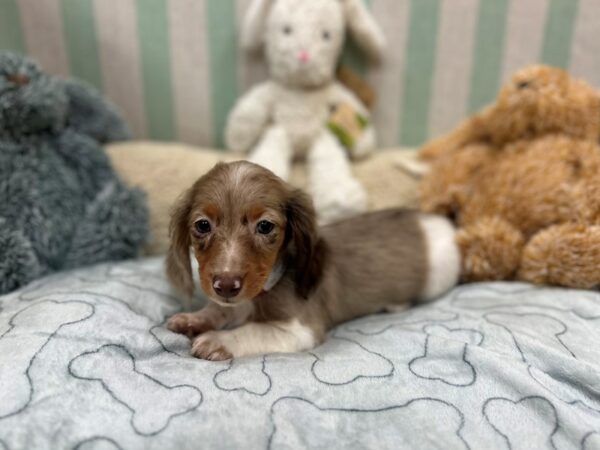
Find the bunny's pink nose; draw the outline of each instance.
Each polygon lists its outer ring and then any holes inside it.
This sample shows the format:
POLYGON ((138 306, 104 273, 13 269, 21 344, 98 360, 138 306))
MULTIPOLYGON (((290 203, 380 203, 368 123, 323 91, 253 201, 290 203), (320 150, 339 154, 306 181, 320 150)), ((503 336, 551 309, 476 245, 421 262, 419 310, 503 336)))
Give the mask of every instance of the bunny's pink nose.
POLYGON ((307 50, 302 50, 298 55, 298 59, 303 63, 307 63, 310 59, 310 55, 307 50))

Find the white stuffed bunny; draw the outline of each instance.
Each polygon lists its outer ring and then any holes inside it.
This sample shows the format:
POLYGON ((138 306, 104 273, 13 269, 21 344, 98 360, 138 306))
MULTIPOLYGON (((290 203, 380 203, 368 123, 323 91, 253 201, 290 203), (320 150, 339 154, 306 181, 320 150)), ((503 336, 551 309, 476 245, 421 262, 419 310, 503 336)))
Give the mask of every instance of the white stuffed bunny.
POLYGON ((255 87, 240 99, 230 115, 225 132, 226 144, 230 150, 241 152, 251 151, 250 160, 271 170, 284 179, 288 178, 291 162, 297 158, 307 158, 309 190, 313 197, 321 223, 328 223, 367 210, 367 195, 360 183, 354 178, 346 150, 327 125, 332 112, 340 105, 348 105, 358 114, 367 119, 367 127, 349 149, 350 155, 356 158, 369 154, 375 147, 375 136, 367 108, 355 95, 335 79, 336 66, 344 44, 346 29, 352 32, 355 41, 375 60, 381 60, 385 43, 384 36, 362 0, 254 0, 249 8, 242 32, 242 43, 245 49, 257 51, 264 42, 271 79, 255 87))

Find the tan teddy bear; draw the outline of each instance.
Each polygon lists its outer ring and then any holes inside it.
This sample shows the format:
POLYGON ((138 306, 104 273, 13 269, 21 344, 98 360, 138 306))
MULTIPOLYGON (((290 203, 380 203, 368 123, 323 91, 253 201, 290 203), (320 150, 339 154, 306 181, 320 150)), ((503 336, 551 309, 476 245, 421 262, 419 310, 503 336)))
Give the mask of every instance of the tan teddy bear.
POLYGON ((518 72, 502 89, 495 104, 469 119, 448 135, 430 142, 420 150, 421 158, 431 163, 430 170, 421 185, 421 205, 424 210, 453 216, 460 228, 457 237, 463 256, 463 280, 470 281, 518 279, 541 284, 550 284, 581 288, 600 287, 600 95, 586 83, 572 78, 564 71, 544 66, 532 66, 518 72))

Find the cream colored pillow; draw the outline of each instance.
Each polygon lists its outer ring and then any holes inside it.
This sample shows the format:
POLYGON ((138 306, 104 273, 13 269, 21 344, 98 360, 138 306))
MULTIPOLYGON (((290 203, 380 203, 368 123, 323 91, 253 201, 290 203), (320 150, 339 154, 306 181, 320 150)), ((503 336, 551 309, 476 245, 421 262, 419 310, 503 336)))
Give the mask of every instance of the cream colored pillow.
MULTIPOLYGON (((242 159, 240 155, 219 151, 201 149, 181 144, 138 141, 109 145, 107 151, 115 169, 128 184, 137 186, 147 192, 151 215, 150 219, 152 237, 145 249, 147 255, 157 255, 165 253, 169 245, 168 230, 170 211, 175 200, 200 177, 220 161, 232 161, 242 159)), ((375 153, 372 157, 354 164, 355 174, 363 184, 369 194, 371 210, 393 207, 417 207, 417 179, 404 168, 415 158, 415 152, 408 150, 386 150, 375 153)), ((291 184, 304 189, 306 182, 305 167, 301 164, 296 164, 292 170, 291 184)))

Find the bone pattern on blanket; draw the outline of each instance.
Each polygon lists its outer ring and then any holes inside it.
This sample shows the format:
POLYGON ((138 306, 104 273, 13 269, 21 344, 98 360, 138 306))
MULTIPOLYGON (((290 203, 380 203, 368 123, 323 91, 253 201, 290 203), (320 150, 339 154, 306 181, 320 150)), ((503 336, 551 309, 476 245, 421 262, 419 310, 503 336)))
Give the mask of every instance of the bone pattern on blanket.
POLYGON ((392 405, 378 410, 356 409, 320 408, 311 402, 299 398, 290 397, 279 399, 272 407, 274 430, 269 443, 269 448, 361 448, 429 448, 431 444, 427 435, 420 433, 408 433, 400 437, 392 447, 386 437, 397 424, 419 427, 415 421, 427 420, 438 423, 437 435, 445 448, 464 449, 469 448, 461 434, 464 418, 461 412, 451 405, 438 400, 427 398, 418 398, 402 405, 392 405), (300 416, 311 417, 299 426, 294 426, 295 418, 300 416), (350 431, 356 424, 360 420, 360 433, 350 431))
POLYGON ((246 360, 243 359, 231 360, 228 367, 215 374, 214 381, 215 387, 221 390, 229 392, 240 391, 260 396, 266 395, 272 388, 272 379, 266 371, 266 356, 263 356, 260 362, 257 358, 246 360))
POLYGON ((202 395, 194 386, 168 386, 136 369, 134 357, 124 348, 111 345, 107 345, 93 352, 83 354, 70 361, 69 370, 72 375, 83 380, 94 381, 99 381, 107 392, 117 401, 126 406, 132 413, 132 426, 140 433, 146 435, 156 434, 166 428, 172 418, 190 411, 198 407, 202 400, 202 395))
POLYGON ((405 314, 394 316, 401 319, 391 323, 388 316, 377 316, 365 319, 361 322, 360 329, 354 324, 345 325, 344 329, 364 335, 375 335, 383 333, 391 328, 400 327, 407 327, 413 325, 428 323, 439 323, 450 322, 458 319, 458 315, 452 312, 437 310, 430 308, 413 308, 409 317, 405 314))
POLYGON ((565 344, 561 337, 568 331, 566 325, 562 322, 550 316, 543 314, 525 314, 503 313, 489 313, 484 315, 485 319, 492 324, 496 325, 505 329, 513 338, 516 346, 523 360, 527 362, 534 362, 537 356, 535 348, 540 340, 554 343, 553 348, 564 356, 576 357, 573 353, 565 344), (528 338, 528 332, 532 322, 536 323, 538 333, 535 339, 528 338), (516 338, 515 334, 520 334, 522 337, 516 338))
POLYGON ((219 364, 191 359, 189 340, 164 329, 165 318, 180 310, 163 276, 162 259, 156 259, 95 267, 45 278, 16 293, 0 298, 0 391, 0 450, 27 448, 114 449, 145 448, 152 450, 194 447, 198 442, 207 448, 284 448, 300 442, 317 448, 353 446, 385 448, 432 447, 444 442, 444 448, 556 448, 594 450, 600 443, 599 351, 590 343, 600 335, 600 292, 536 288, 523 284, 479 284, 462 286, 436 302, 397 313, 372 315, 336 327, 324 344, 308 352, 241 358, 219 364), (8 344, 16 339, 20 347, 8 344))
POLYGON ((100 437, 93 438, 87 439, 81 442, 74 447, 74 450, 122 450, 120 446, 114 441, 108 438, 100 437))
POLYGON ((452 386, 469 386, 475 382, 476 372, 466 356, 469 345, 479 346, 483 340, 483 335, 476 330, 456 329, 450 329, 442 325, 427 325, 423 330, 427 335, 424 354, 409 363, 409 369, 415 375, 425 379, 438 380, 452 386))
POLYGON ((315 359, 311 369, 312 373, 317 380, 326 385, 337 386, 350 384, 361 378, 388 378, 392 376, 394 372, 394 365, 390 360, 380 354, 369 350, 357 342, 348 338, 334 337, 312 353, 315 359), (349 359, 355 361, 353 369, 341 372, 335 370, 339 365, 341 360, 347 360, 349 359))
POLYGON ((490 424, 506 441, 510 448, 514 450, 525 450, 533 448, 556 448, 552 439, 558 428, 558 419, 556 410, 549 401, 541 397, 526 397, 516 402, 502 398, 493 398, 487 401, 484 407, 483 412, 486 419, 490 424), (536 410, 536 414, 531 413, 536 410))
POLYGON ((4 325, 6 329, 0 336, 0 399, 0 419, 16 414, 27 406, 32 398, 33 388, 29 374, 30 368, 38 354, 53 335, 64 326, 86 319, 92 315, 94 309, 89 305, 82 302, 65 302, 45 301, 28 306, 18 312, 4 325), (12 351, 14 348, 22 349, 16 356, 12 351))
POLYGON ((544 389, 567 404, 580 405, 600 414, 600 396, 594 386, 594 377, 590 374, 588 370, 580 370, 568 367, 559 367, 544 371, 530 365, 529 372, 530 376, 544 389), (578 381, 575 383, 566 381, 575 375, 578 381))
POLYGON ((600 448, 600 432, 592 432, 585 436, 582 440, 582 450, 591 450, 595 449, 600 448))

